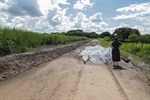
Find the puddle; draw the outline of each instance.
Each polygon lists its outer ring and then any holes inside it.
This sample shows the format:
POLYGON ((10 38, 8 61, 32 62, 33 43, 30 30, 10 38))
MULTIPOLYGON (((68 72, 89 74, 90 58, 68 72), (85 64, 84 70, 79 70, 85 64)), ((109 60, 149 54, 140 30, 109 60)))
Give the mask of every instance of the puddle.
MULTIPOLYGON (((94 64, 100 64, 110 62, 112 62, 111 57, 112 59, 111 51, 113 50, 109 47, 107 48, 100 46, 102 45, 96 45, 94 46, 85 46, 84 48, 80 49, 76 49, 76 54, 77 52, 79 56, 86 64, 86 62, 90 62, 94 64)), ((126 56, 127 55, 128 57, 127 58, 131 60, 130 63, 134 65, 134 66, 139 68, 144 69, 147 71, 150 71, 150 61, 148 64, 148 60, 146 63, 146 60, 141 58, 142 57, 139 57, 128 52, 120 50, 122 51, 120 52, 124 52, 126 56)))
POLYGON ((86 46, 82 49, 78 50, 80 49, 77 49, 76 52, 78 52, 79 57, 82 58, 83 61, 86 62, 90 62, 94 64, 99 64, 106 63, 110 62, 112 57, 111 52, 112 49, 110 47, 108 48, 103 47, 99 45, 95 45, 97 46, 86 46))

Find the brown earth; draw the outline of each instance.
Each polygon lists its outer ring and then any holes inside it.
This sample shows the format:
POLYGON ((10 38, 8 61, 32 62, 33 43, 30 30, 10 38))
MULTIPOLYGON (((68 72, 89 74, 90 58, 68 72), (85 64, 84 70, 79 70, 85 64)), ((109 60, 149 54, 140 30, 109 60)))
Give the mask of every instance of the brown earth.
POLYGON ((107 65, 103 64, 99 65, 96 65, 89 63, 84 64, 82 60, 78 57, 74 50, 65 54, 52 61, 42 64, 39 66, 26 71, 21 74, 11 78, 10 79, 0 83, 0 100, 149 100, 150 96, 150 86, 148 86, 146 77, 143 73, 143 72, 129 64, 122 62, 119 63, 122 68, 114 69, 113 70, 111 62, 107 65))
POLYGON ((0 57, 0 81, 3 81, 11 77, 19 74, 31 68, 39 65, 52 60, 55 59, 60 56, 75 49, 80 46, 90 41, 91 40, 84 40, 86 41, 81 41, 73 43, 67 44, 68 45, 63 45, 49 46, 49 49, 47 45, 44 49, 43 47, 42 50, 34 52, 29 53, 15 54, 10 55, 2 57, 0 57))

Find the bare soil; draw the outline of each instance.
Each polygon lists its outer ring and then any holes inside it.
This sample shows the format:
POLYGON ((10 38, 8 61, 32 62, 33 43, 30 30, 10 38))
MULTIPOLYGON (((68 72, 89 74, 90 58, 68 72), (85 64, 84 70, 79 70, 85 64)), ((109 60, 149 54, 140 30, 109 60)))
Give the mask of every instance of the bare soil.
POLYGON ((3 57, 0 57, 0 82, 3 81, 7 80, 9 78, 19 74, 33 67, 35 67, 46 62, 56 59, 58 57, 59 57, 64 54, 73 50, 90 41, 91 40, 87 40, 83 41, 80 41, 72 43, 71 43, 64 45, 48 46, 44 46, 44 48, 39 47, 42 49, 40 51, 17 54, 8 55, 3 57))
POLYGON ((10 79, 0 83, 0 100, 149 100, 150 96, 150 87, 147 83, 147 79, 142 71, 133 67, 132 65, 122 62, 119 63, 122 68, 118 69, 113 68, 111 63, 107 64, 96 65, 89 63, 84 64, 83 62, 74 51, 65 54, 61 56, 54 60, 45 63, 26 71, 21 74, 11 78, 10 79))

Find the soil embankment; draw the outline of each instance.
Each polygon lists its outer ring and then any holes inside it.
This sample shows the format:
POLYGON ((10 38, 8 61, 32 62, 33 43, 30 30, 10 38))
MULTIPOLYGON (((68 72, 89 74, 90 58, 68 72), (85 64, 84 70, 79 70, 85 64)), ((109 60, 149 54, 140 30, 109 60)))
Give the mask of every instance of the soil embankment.
POLYGON ((35 67, 39 65, 48 61, 50 61, 64 54, 73 50, 90 41, 91 40, 87 40, 83 41, 79 41, 74 43, 72 43, 66 45, 55 47, 48 49, 44 50, 31 53, 27 53, 17 54, 10 55, 3 57, 0 58, 0 81, 3 81, 9 78, 10 77, 14 76, 32 67, 35 67))

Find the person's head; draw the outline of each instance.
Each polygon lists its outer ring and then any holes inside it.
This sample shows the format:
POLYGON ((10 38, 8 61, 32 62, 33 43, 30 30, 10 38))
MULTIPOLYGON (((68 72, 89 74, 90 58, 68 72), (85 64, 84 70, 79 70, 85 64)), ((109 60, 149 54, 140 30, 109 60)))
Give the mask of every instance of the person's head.
POLYGON ((118 41, 118 38, 116 37, 115 36, 114 41, 118 41))

